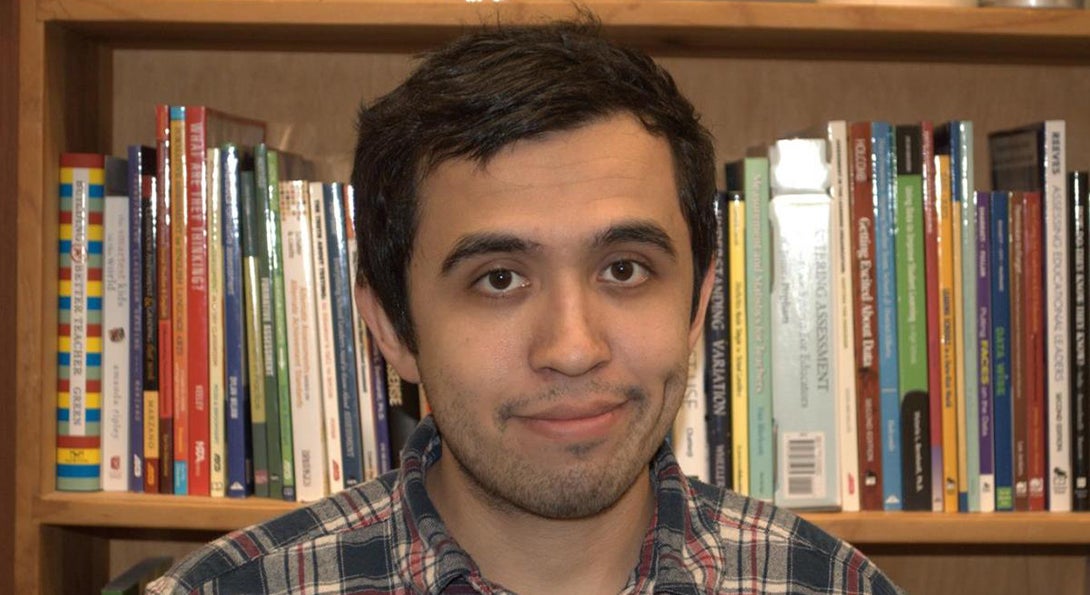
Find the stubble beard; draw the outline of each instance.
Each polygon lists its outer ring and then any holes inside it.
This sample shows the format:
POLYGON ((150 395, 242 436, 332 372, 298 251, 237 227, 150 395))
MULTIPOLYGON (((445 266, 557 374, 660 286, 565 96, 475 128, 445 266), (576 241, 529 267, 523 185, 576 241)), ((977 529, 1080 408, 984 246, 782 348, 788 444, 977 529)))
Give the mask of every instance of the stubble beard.
MULTIPOLYGON (((493 508, 513 513, 526 513, 547 519, 564 520, 580 519, 598 515, 616 504, 641 476, 669 430, 686 385, 687 366, 680 366, 667 376, 663 384, 663 397, 655 409, 646 389, 636 386, 610 386, 592 385, 591 389, 601 393, 623 395, 631 412, 632 424, 609 454, 598 451, 608 445, 594 442, 570 444, 564 454, 572 462, 553 466, 541 465, 521 451, 507 447, 494 435, 482 431, 459 404, 462 399, 471 399, 472 395, 462 395, 433 412, 443 440, 444 456, 449 455, 478 497, 483 499, 493 508)), ((507 424, 504 414, 511 407, 506 407, 497 412, 495 422, 502 436, 507 424)), ((526 400, 549 400, 559 396, 550 394, 526 400)))

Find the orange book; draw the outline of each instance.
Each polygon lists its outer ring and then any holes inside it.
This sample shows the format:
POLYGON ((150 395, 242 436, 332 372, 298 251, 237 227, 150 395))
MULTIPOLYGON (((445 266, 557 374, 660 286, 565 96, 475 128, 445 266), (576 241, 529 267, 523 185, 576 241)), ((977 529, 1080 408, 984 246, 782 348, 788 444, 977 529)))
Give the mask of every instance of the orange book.
POLYGON ((1026 398, 1026 452, 1028 491, 1028 508, 1032 511, 1046 511, 1045 487, 1047 448, 1045 430, 1046 355, 1045 348, 1044 296, 1045 284, 1043 276, 1044 256, 1042 227, 1044 214, 1042 197, 1039 191, 1023 193, 1024 208, 1023 213, 1023 267, 1024 293, 1023 297, 1024 351, 1023 375, 1026 398))
POLYGON ((172 243, 171 226, 172 213, 171 178, 169 105, 156 105, 157 173, 158 180, 157 211, 157 274, 159 383, 158 404, 159 428, 158 459, 149 458, 147 491, 163 493, 173 493, 173 408, 173 352, 171 272, 172 243), (157 486, 152 477, 158 477, 157 486))
POLYGON ((954 281, 954 256, 953 209, 950 155, 936 155, 934 199, 938 237, 938 329, 931 329, 939 335, 939 372, 942 413, 942 488, 943 511, 958 512, 958 435, 960 431, 958 423, 958 399, 956 377, 956 346, 958 339, 955 335, 957 311, 959 307, 956 303, 954 281))

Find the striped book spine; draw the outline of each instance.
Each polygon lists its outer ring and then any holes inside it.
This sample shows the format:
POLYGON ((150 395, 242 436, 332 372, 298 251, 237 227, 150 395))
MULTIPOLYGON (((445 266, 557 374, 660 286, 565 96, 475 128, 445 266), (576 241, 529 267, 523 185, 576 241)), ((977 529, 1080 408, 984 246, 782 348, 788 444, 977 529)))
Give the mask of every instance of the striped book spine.
POLYGON ((101 155, 66 153, 60 159, 58 295, 57 489, 65 491, 94 491, 100 489, 101 425, 102 307, 104 160, 101 155))

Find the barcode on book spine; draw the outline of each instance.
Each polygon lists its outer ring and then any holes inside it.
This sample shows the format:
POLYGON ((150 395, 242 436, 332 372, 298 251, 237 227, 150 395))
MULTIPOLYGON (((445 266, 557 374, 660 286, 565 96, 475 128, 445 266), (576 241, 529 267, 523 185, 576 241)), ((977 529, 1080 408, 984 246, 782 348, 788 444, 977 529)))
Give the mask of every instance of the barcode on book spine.
POLYGON ((825 436, 821 433, 788 433, 783 436, 783 446, 785 454, 784 484, 787 497, 823 498, 825 494, 825 470, 823 464, 825 448, 825 436))

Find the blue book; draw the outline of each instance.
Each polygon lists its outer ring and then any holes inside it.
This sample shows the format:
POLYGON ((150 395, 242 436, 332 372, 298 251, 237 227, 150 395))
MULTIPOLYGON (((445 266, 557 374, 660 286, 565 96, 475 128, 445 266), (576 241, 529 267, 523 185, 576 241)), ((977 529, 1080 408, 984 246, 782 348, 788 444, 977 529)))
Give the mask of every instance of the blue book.
POLYGON ((232 144, 224 144, 221 154, 222 188, 222 226, 224 265, 224 325, 226 393, 227 495, 231 497, 245 497, 251 493, 248 423, 249 402, 246 380, 246 350, 244 328, 244 300, 241 235, 240 164, 238 148, 232 144))
POLYGON ((892 127, 887 122, 871 122, 872 140, 873 194, 876 207, 875 244, 879 354, 880 409, 882 424, 882 480, 884 509, 900 510, 903 502, 900 448, 900 428, 901 400, 899 371, 897 289, 895 234, 897 206, 896 202, 892 127))
POLYGON ((152 189, 145 189, 143 173, 150 167, 152 176, 156 165, 154 149, 131 144, 127 149, 129 204, 129 350, 129 441, 130 459, 128 490, 134 492, 144 492, 144 341, 143 279, 144 275, 142 238, 145 202, 144 195, 152 189))
POLYGON ((359 412, 360 398, 358 391, 352 308, 353 290, 351 286, 346 238, 346 216, 344 206, 342 185, 338 183, 323 184, 326 231, 331 303, 336 362, 337 385, 342 437, 342 458, 344 485, 349 487, 363 482, 363 459, 361 449, 362 438, 359 412))
POLYGON ((717 194, 713 205, 716 224, 716 258, 713 287, 705 323, 705 389, 708 450, 710 454, 708 476, 713 484, 725 488, 731 488, 732 472, 730 425, 730 392, 729 337, 726 290, 726 209, 727 197, 723 194, 717 194))
POLYGON ((1008 254, 1009 234, 1009 193, 995 190, 991 197, 991 211, 990 224, 991 236, 990 265, 991 275, 992 345, 992 393, 994 408, 994 425, 996 510, 1013 511, 1013 419, 1011 387, 1009 258, 1008 254))

